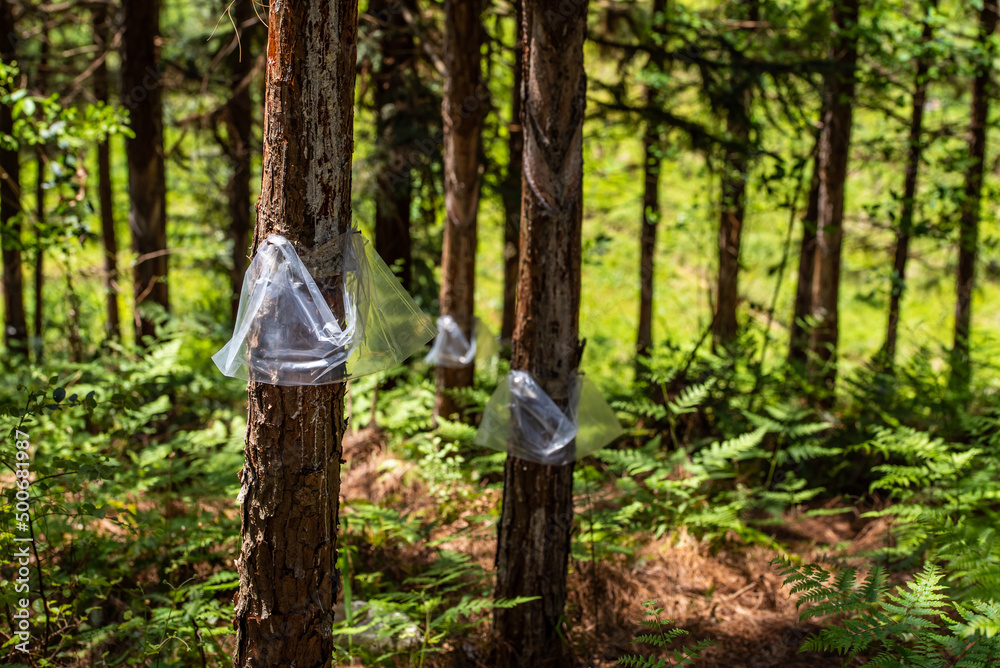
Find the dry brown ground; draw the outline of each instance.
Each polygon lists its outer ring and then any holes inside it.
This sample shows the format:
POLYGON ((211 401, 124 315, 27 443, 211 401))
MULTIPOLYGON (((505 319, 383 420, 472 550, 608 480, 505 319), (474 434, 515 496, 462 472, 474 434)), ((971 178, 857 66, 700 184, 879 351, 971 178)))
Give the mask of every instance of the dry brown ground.
MULTIPOLYGON (((636 634, 646 630, 636 622, 643 618, 643 601, 655 600, 664 611, 663 616, 691 633, 687 640, 709 638, 716 642, 696 665, 706 668, 818 668, 847 666, 842 657, 798 652, 804 640, 819 627, 814 623, 800 623, 795 602, 770 562, 778 552, 735 542, 713 552, 707 545, 680 531, 667 539, 652 539, 630 556, 617 555, 597 561, 576 561, 571 565, 567 615, 580 666, 611 667, 619 656, 642 649, 632 643, 636 634)), ((406 512, 431 510, 435 505, 407 464, 393 459, 386 451, 382 433, 364 429, 345 438, 345 466, 341 497, 385 504, 406 512)), ((817 560, 829 546, 849 544, 848 554, 869 550, 885 539, 886 525, 847 514, 812 518, 791 516, 773 532, 776 538, 807 560, 817 560)), ((460 520, 437 529, 434 538, 445 540, 444 547, 468 554, 485 569, 492 569, 496 539, 492 529, 472 531, 460 520)), ((481 635, 461 641, 448 654, 434 656, 425 666, 488 666, 489 643, 484 622, 481 635)), ((415 547, 380 552, 380 561, 377 568, 385 573, 405 572, 416 563, 434 558, 431 551, 415 547)), ((467 507, 467 516, 484 514, 501 501, 495 490, 488 490, 467 507)))

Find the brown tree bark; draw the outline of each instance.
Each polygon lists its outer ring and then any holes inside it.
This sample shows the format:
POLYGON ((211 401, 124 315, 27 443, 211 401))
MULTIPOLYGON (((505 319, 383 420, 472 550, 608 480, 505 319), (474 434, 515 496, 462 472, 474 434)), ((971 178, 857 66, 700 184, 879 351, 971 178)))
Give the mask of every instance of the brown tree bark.
POLYGON ((508 163, 502 191, 505 218, 504 233, 504 283, 502 321, 500 337, 501 345, 505 348, 512 343, 515 321, 521 211, 523 164, 523 131, 522 118, 524 42, 522 37, 523 9, 520 0, 514 0, 516 22, 513 69, 513 84, 511 94, 511 120, 508 126, 508 163))
MULTIPOLYGON (((788 362, 803 372, 808 358, 808 350, 810 331, 804 324, 805 320, 812 312, 812 289, 815 265, 819 188, 819 160, 817 139, 816 154, 813 161, 813 170, 806 212, 803 217, 803 231, 800 243, 798 271, 793 317, 790 329, 790 336, 788 362)), ((826 117, 824 112, 820 117, 826 117)))
MULTIPOLYGON (((960 213, 957 283, 957 292, 952 359, 951 388, 958 392, 967 392, 971 378, 971 366, 969 340, 971 325, 972 300, 975 278, 987 124, 989 109, 989 98, 992 93, 991 62, 984 57, 977 65, 973 83, 969 138, 970 163, 966 173, 966 185, 960 213)), ((998 18, 996 0, 986 0, 980 13, 979 40, 984 50, 992 56, 993 50, 988 46, 990 38, 995 31, 998 18)))
POLYGON ((412 265, 411 212, 413 180, 407 152, 413 141, 412 83, 407 80, 412 77, 416 52, 412 30, 407 23, 404 12, 416 13, 416 0, 371 0, 368 12, 380 24, 382 31, 380 46, 382 54, 381 66, 372 75, 374 101, 376 109, 376 130, 382 155, 376 180, 375 250, 390 267, 398 267, 398 278, 408 291, 412 286, 412 265))
POLYGON ((159 22, 160 0, 123 0, 123 26, 121 80, 122 103, 129 111, 131 128, 135 137, 125 138, 129 180, 130 212, 129 219, 133 249, 137 256, 134 271, 136 342, 142 346, 142 337, 155 335, 154 321, 143 312, 143 303, 151 302, 169 310, 167 274, 168 266, 166 228, 166 202, 162 115, 162 86, 159 70, 159 22))
POLYGON ((819 147, 819 180, 816 265, 814 272, 812 315, 817 323, 812 332, 810 343, 813 366, 810 377, 831 397, 835 388, 838 335, 838 308, 843 230, 844 196, 852 121, 852 108, 855 90, 857 51, 858 0, 835 0, 833 8, 833 22, 837 29, 830 55, 837 69, 827 78, 827 106, 819 147))
MULTIPOLYGON (((544 0, 524 0, 525 77, 524 124, 525 132, 523 197, 516 329, 511 368, 528 371, 558 406, 568 409, 583 347, 578 338, 582 204, 582 131, 586 98, 586 77, 582 63, 588 2, 566 3, 556 8, 544 0)), ((508 456, 505 467, 503 504, 499 526, 496 597, 539 596, 539 600, 494 612, 498 668, 570 666, 570 649, 559 634, 566 596, 566 579, 573 514, 573 465, 547 466, 508 456)))
MULTIPOLYGON (((300 668, 331 667, 333 644, 331 629, 340 576, 336 567, 342 438, 346 428, 343 383, 306 387, 283 387, 251 382, 249 386, 249 412, 242 485, 241 553, 237 563, 240 579, 235 611, 237 646, 234 664, 237 668, 296 666, 300 668)), ((358 0, 294 0, 270 5, 264 120, 262 185, 257 207, 255 245, 272 233, 281 233, 301 250, 311 250, 346 233, 351 223, 351 166, 357 43, 358 0)), ((339 280, 326 280, 319 285, 336 315, 343 317, 343 305, 337 299, 339 280)))
MULTIPOLYGON (((644 187, 642 203, 642 221, 640 237, 640 306, 637 333, 635 371, 637 381, 643 378, 648 370, 641 357, 648 355, 653 345, 652 332, 654 287, 655 281, 655 253, 657 230, 660 217, 659 187, 660 183, 662 130, 659 122, 651 118, 646 118, 643 140, 644 160, 644 187)), ((654 85, 645 88, 645 101, 648 109, 659 108, 660 97, 654 85)), ((658 16, 662 16, 666 10, 666 0, 652 0, 652 13, 654 30, 658 29, 658 16)), ((649 61, 652 71, 663 72, 664 62, 661 57, 652 54, 649 61)))
MULTIPOLYGON (((442 107, 444 138, 443 156, 444 162, 445 213, 440 298, 440 314, 451 316, 467 337, 473 337, 475 260, 477 244, 477 215, 480 185, 479 156, 482 122, 481 79, 482 9, 480 0, 445 0, 445 29, 444 62, 447 70, 442 107)), ((448 391, 473 385, 474 364, 459 368, 437 367, 435 415, 447 418, 458 412, 459 407, 448 391)))
POLYGON ((232 171, 227 187, 227 194, 230 217, 229 236, 233 244, 231 282, 231 316, 235 322, 238 310, 244 275, 247 267, 252 201, 250 188, 252 175, 251 158, 253 115, 251 92, 251 80, 256 60, 251 56, 252 39, 259 24, 252 0, 236 0, 230 10, 238 31, 233 40, 239 39, 239 45, 227 56, 233 92, 226 104, 226 121, 228 129, 228 153, 232 171))
MULTIPOLYGON (((28 354, 28 336, 25 310, 21 252, 22 248, 20 215, 22 210, 21 201, 19 151, 0 148, 0 240, 2 244, 3 280, 5 303, 4 341, 10 353, 28 354)), ((17 58, 14 6, 9 0, 0 0, 0 59, 8 63, 17 58)), ((11 108, 3 104, 0 108, 0 133, 10 135, 14 132, 11 108)))
MULTIPOLYGON (((750 112, 752 95, 750 75, 745 72, 733 73, 734 90, 736 101, 726 112, 727 131, 733 141, 742 145, 729 148, 726 152, 721 180, 721 203, 718 249, 719 272, 716 293, 716 314, 712 322, 714 344, 725 346, 732 343, 736 338, 738 330, 737 322, 739 259, 745 210, 746 182, 750 163, 748 143, 751 129, 750 112)), ((755 23, 759 18, 759 1, 745 2, 746 9, 738 18, 755 23)))
MULTIPOLYGON (((892 368, 895 359, 901 298, 905 287, 906 266, 916 204, 916 193, 919 169, 923 147, 923 116, 926 100, 930 62, 925 56, 917 59, 907 157, 904 179, 904 189, 894 257, 894 271, 891 289, 886 339, 883 350, 883 363, 888 368, 892 368)), ((924 45, 931 42, 933 35, 932 25, 925 19, 921 40, 924 45)), ((931 9, 937 6, 937 0, 932 0, 931 9)))
MULTIPOLYGON (((106 312, 106 334, 109 339, 121 339, 121 332, 117 286, 118 275, 117 260, 117 240, 115 226, 113 203, 113 183, 111 179, 109 143, 106 138, 98 143, 98 188, 105 266, 106 312)), ((111 26, 107 3, 100 2, 93 5, 92 12, 92 19, 95 42, 98 48, 106 53, 111 49, 111 26)), ((106 60, 101 60, 94 70, 93 79, 95 99, 99 102, 109 102, 109 81, 106 60)))

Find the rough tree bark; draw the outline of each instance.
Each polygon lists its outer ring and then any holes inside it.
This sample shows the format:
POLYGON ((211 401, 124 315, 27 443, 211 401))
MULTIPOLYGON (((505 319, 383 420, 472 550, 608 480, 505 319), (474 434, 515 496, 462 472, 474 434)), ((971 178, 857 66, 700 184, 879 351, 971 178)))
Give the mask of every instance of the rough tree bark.
POLYGON ((407 80, 412 76, 416 52, 412 30, 407 23, 404 12, 416 13, 416 0, 371 0, 368 12, 380 25, 383 34, 380 43, 382 56, 381 65, 372 75, 374 103, 376 110, 376 129, 381 155, 376 182, 375 249, 387 264, 398 269, 398 278, 408 291, 412 286, 412 266, 411 211, 413 180, 407 152, 413 141, 412 83, 407 80))
POLYGON ((512 343, 515 321, 521 211, 523 163, 523 149, 522 102, 524 44, 522 36, 523 10, 521 1, 515 0, 515 35, 513 70, 513 84, 511 94, 511 120, 508 126, 508 163, 502 190, 505 219, 504 232, 504 284, 502 320, 500 338, 502 346, 506 349, 512 343))
MULTIPOLYGON (((19 151, 0 149, 0 240, 2 244, 3 280, 5 303, 4 339, 9 352, 28 355, 28 340, 24 298, 21 250, 21 200, 19 151)), ((16 60, 18 38, 15 29, 14 4, 8 0, 0 0, 0 60, 6 63, 16 60)), ((3 105, 0 109, 0 133, 9 135, 13 133, 12 113, 9 106, 3 105)))
MULTIPOLYGON (((904 178, 904 189, 894 257, 894 270, 890 298, 886 339, 883 350, 883 362, 888 369, 894 365, 900 312, 900 302, 905 286, 906 266, 916 204, 916 193, 919 169, 923 147, 923 117, 926 100, 930 62, 926 56, 920 56, 917 61, 913 97, 907 159, 904 178)), ((933 29, 930 23, 925 20, 921 40, 924 45, 929 44, 933 36, 933 29)), ((930 7, 935 8, 938 0, 932 0, 930 7)))
POLYGON ((237 314, 244 276, 247 265, 247 255, 251 225, 251 180, 252 176, 251 159, 253 116, 251 92, 252 75, 256 61, 251 55, 252 38, 259 24, 252 0, 236 0, 230 10, 238 32, 233 38, 240 41, 228 56, 231 88, 233 92, 226 104, 225 117, 228 130, 228 143, 226 147, 232 170, 227 187, 227 194, 230 217, 229 236, 233 244, 231 281, 231 314, 234 322, 237 314))
POLYGON ((812 368, 810 372, 814 381, 831 396, 836 384, 836 362, 838 338, 838 301, 839 297, 845 185, 846 180, 856 76, 859 0, 835 0, 833 7, 833 22, 837 28, 830 54, 836 69, 827 79, 826 110, 819 146, 819 179, 817 233, 812 304, 812 313, 817 323, 811 334, 810 347, 812 368))
MULTIPOLYGON (((340 575, 336 568, 342 438, 347 425, 344 415, 345 384, 290 388, 250 382, 246 458, 242 475, 242 546, 237 565, 240 576, 234 623, 237 633, 236 668, 295 666, 299 668, 328 667, 332 665, 333 639, 331 633, 340 575)), ((357 40, 357 0, 292 0, 270 5, 264 121, 262 187, 258 203, 255 242, 258 246, 267 235, 280 232, 301 250, 311 250, 347 232, 351 221, 350 198, 357 40)), ((337 315, 343 316, 343 305, 335 299, 339 280, 322 281, 320 286, 337 315)))
MULTIPOLYGON (((653 346, 652 332, 654 287, 655 279, 655 250, 660 211, 659 193, 662 146, 662 128, 658 121, 651 117, 646 119, 643 139, 644 159, 644 182, 642 220, 640 239, 640 306, 637 333, 635 371, 636 381, 641 380, 649 370, 641 358, 647 355, 653 346)), ((645 93, 646 107, 652 109, 659 108, 661 100, 655 86, 646 86, 645 93)), ((666 10, 666 0, 652 0, 652 13, 654 30, 658 29, 658 22, 666 10)), ((650 54, 649 64, 654 72, 663 72, 664 64, 662 57, 650 54)))
POLYGON ((788 362, 803 371, 808 358, 809 330, 804 324, 805 320, 812 312, 812 289, 815 265, 819 187, 819 159, 817 142, 816 154, 813 160, 813 169, 806 212, 803 216, 803 231, 800 243, 798 271, 792 323, 790 329, 790 336, 788 362))
MULTIPOLYGON (((109 143, 105 137, 98 145, 98 188, 105 266, 106 312, 106 334, 109 339, 120 339, 121 333, 117 284, 118 277, 117 258, 117 241, 113 205, 113 184, 111 180, 109 143)), ((101 1, 92 6, 92 20, 95 43, 99 50, 107 53, 111 47, 111 27, 108 5, 101 1)), ((101 59, 94 70, 93 81, 95 98, 99 102, 109 102, 109 81, 106 60, 101 59)))
MULTIPOLYGON (((578 338, 582 204, 582 129, 586 99, 586 78, 583 65, 583 45, 586 33, 587 2, 563 3, 557 13, 546 0, 524 0, 525 77, 524 124, 525 132, 523 198, 517 315, 511 368, 528 371, 558 406, 567 409, 583 348, 578 338)), ((559 625, 563 614, 573 512, 573 465, 547 466, 508 456, 505 467, 503 504, 499 526, 496 597, 537 596, 541 599, 494 613, 497 667, 570 665, 570 649, 561 639, 559 625)))
MULTIPOLYGON (((739 259, 745 210, 746 183, 750 162, 748 144, 751 129, 750 110, 752 101, 751 76, 748 72, 738 72, 733 75, 734 103, 727 109, 726 120, 728 133, 733 141, 741 145, 727 148, 721 180, 721 206, 718 245, 718 259, 719 265, 716 306, 716 315, 712 323, 714 344, 725 346, 733 342, 737 336, 738 326, 737 320, 739 259)), ((738 18, 754 22, 759 20, 759 0, 751 0, 738 18)))
POLYGON ((162 116, 162 94, 159 67, 159 22, 160 0, 123 0, 123 26, 121 80, 122 103, 130 112, 130 126, 135 136, 126 139, 130 204, 129 220, 133 249, 137 256, 134 271, 136 342, 141 345, 143 336, 155 336, 155 322, 142 312, 143 302, 153 302, 169 310, 167 276, 168 266, 166 228, 166 200, 162 116))
MULTIPOLYGON (((978 239, 989 101, 992 92, 991 61, 984 58, 978 65, 973 83, 969 138, 970 163, 966 173, 966 185, 961 207, 958 257, 957 290, 952 358, 952 370, 950 383, 954 391, 967 392, 971 377, 971 366, 969 342, 978 239)), ((990 38, 995 31, 998 18, 996 0, 986 0, 980 13, 979 40, 986 53, 992 55, 993 50, 988 47, 990 38)))
MULTIPOLYGON (((442 107, 444 138, 443 156, 444 160, 445 215, 440 296, 440 314, 451 316, 467 337, 473 337, 475 259, 477 243, 477 215, 480 185, 479 155, 483 105, 481 99, 481 50, 482 39, 481 0, 446 0, 444 62, 447 70, 442 107)), ((459 368, 437 367, 435 415, 447 418, 458 412, 459 408, 448 390, 472 386, 474 365, 459 368)))

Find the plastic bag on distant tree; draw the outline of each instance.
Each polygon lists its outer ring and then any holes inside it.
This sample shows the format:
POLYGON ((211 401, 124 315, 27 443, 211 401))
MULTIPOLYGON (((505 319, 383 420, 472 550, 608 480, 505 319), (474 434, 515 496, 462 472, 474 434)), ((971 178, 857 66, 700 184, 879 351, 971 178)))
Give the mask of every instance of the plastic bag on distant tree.
POLYGON ((609 444, 623 433, 616 416, 599 391, 589 379, 580 373, 571 398, 569 413, 564 413, 541 388, 528 372, 515 370, 502 380, 486 405, 475 443, 499 451, 504 451, 521 459, 547 465, 563 465, 579 459, 609 444), (511 438, 512 430, 516 432, 516 438, 511 438))
POLYGON ((285 386, 330 384, 388 369, 414 354, 436 334, 428 315, 422 313, 375 251, 358 231, 352 230, 334 240, 322 254, 327 259, 340 259, 339 268, 324 267, 325 280, 337 280, 340 286, 338 298, 343 307, 344 320, 336 318, 316 282, 290 241, 279 235, 271 235, 261 243, 245 275, 233 337, 212 359, 224 375, 252 381, 285 386))
POLYGON ((438 334, 430 351, 425 358, 427 362, 447 368, 459 368, 467 366, 477 359, 486 359, 499 353, 499 345, 484 323, 478 317, 474 319, 473 335, 471 343, 452 316, 444 314, 437 319, 438 334))

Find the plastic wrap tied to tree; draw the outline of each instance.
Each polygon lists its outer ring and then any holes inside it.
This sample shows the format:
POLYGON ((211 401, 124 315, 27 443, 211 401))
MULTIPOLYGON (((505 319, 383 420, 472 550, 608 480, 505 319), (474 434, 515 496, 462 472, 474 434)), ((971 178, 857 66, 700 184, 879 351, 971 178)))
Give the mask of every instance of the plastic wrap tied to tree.
POLYGON ((579 459, 609 444, 622 434, 622 429, 614 413, 599 391, 588 378, 579 374, 571 398, 568 414, 560 409, 528 372, 515 370, 502 380, 487 404, 475 441, 479 445, 508 453, 521 459, 547 465, 563 465, 579 459))
POLYGON ((480 318, 475 318, 472 339, 467 338, 453 317, 449 315, 442 315, 437 320, 438 334, 430 351, 425 358, 427 362, 447 368, 459 368, 466 367, 478 358, 485 359, 497 354, 500 346, 480 318))
POLYGON ((212 359, 224 375, 251 381, 286 386, 330 384, 388 369, 414 354, 436 334, 429 316, 423 314, 359 231, 352 230, 306 255, 312 274, 287 238, 273 234, 262 242, 246 272, 233 337, 212 359), (316 280, 339 287, 335 298, 345 317, 338 319, 334 314, 316 280))

